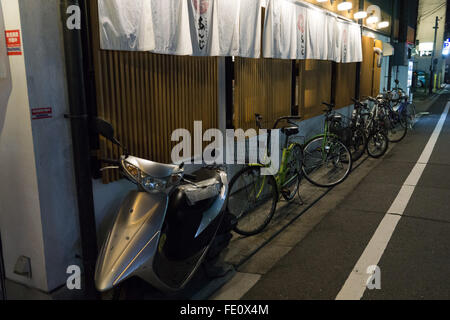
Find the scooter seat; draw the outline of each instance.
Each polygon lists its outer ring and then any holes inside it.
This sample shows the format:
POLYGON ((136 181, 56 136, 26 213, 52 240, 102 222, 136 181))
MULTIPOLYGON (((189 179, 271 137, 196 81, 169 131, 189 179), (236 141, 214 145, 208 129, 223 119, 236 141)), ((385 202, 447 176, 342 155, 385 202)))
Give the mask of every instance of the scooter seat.
POLYGON ((223 185, 220 175, 217 171, 209 169, 200 169, 191 175, 193 179, 188 180, 190 183, 185 184, 179 187, 179 190, 183 192, 186 196, 186 200, 190 206, 194 206, 202 203, 204 204, 213 202, 219 195, 223 185))

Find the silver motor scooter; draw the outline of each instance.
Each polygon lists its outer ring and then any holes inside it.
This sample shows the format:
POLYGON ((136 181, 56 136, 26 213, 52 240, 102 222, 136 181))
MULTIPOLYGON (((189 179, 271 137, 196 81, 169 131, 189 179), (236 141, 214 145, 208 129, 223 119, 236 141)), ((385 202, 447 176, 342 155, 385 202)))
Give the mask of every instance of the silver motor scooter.
MULTIPOLYGON (((215 168, 204 168, 189 175, 184 172, 183 166, 161 164, 132 156, 126 152, 118 161, 103 160, 113 166, 102 169, 120 169, 126 178, 137 185, 138 189, 129 193, 118 212, 115 222, 104 243, 97 261, 95 273, 95 281, 97 289, 102 292, 112 289, 130 277, 137 276, 163 292, 175 292, 183 289, 196 272, 209 252, 217 251, 216 245, 226 247, 229 241, 218 241, 228 193, 227 173, 215 168)), ((122 146, 115 137, 112 125, 98 118, 96 125, 98 133, 115 144, 122 146)))

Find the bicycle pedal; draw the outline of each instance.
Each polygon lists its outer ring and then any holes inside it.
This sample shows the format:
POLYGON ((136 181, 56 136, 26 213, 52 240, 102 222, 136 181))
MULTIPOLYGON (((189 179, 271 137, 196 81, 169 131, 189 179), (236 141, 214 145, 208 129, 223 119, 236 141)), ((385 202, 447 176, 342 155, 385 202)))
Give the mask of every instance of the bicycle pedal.
POLYGON ((285 190, 281 190, 281 195, 284 197, 288 197, 290 195, 289 191, 285 190))

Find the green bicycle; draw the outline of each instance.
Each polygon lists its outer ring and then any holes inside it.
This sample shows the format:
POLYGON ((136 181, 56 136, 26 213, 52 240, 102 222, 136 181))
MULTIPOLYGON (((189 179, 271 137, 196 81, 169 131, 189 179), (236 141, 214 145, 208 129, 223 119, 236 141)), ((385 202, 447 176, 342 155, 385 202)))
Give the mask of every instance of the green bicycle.
MULTIPOLYGON (((344 182, 351 172, 353 163, 352 156, 344 140, 351 140, 352 136, 346 137, 340 136, 339 134, 330 130, 334 125, 334 123, 340 121, 340 116, 333 112, 335 105, 326 103, 322 103, 328 108, 325 111, 325 119, 323 133, 311 138, 305 145, 303 149, 303 174, 308 181, 317 186, 326 188, 333 187, 344 182)), ((346 135, 344 130, 343 135, 346 135)))
MULTIPOLYGON (((291 120, 300 120, 300 117, 282 117, 277 120, 274 126, 274 130, 281 121, 286 121, 294 126, 282 128, 281 131, 286 137, 282 153, 282 158, 279 171, 276 175, 264 175, 262 170, 269 167, 271 165, 254 164, 250 164, 237 173, 230 182, 229 189, 229 197, 227 205, 228 212, 232 214, 238 222, 235 227, 235 232, 245 236, 250 236, 260 233, 270 222, 275 212, 281 194, 286 201, 292 201, 299 189, 300 183, 302 176, 302 148, 300 144, 296 143, 289 143, 289 138, 299 133, 299 127, 291 120)), ((262 117, 257 114, 256 119, 257 127, 261 130, 261 125, 262 117)), ((271 135, 269 131, 268 138, 268 144, 271 144, 271 135)), ((270 146, 266 149, 270 150, 270 146)))
MULTIPOLYGON (((295 142, 289 143, 290 137, 299 134, 299 126, 291 121, 300 119, 300 117, 283 117, 277 120, 274 126, 274 130, 281 121, 286 120, 292 127, 282 127, 281 131, 286 137, 283 148, 281 165, 279 171, 276 175, 262 175, 262 169, 268 167, 260 164, 250 164, 236 174, 230 182, 227 209, 234 216, 237 221, 234 232, 246 236, 258 234, 267 227, 273 217, 281 194, 286 201, 292 201, 299 190, 300 183, 303 175, 312 183, 321 187, 331 187, 341 183, 348 177, 352 168, 352 157, 350 151, 337 135, 330 132, 329 128, 335 117, 332 113, 333 105, 327 104, 328 108, 323 133, 314 137, 306 143, 304 147, 300 144, 295 142)), ((256 115, 257 126, 261 129, 261 115, 256 115)))

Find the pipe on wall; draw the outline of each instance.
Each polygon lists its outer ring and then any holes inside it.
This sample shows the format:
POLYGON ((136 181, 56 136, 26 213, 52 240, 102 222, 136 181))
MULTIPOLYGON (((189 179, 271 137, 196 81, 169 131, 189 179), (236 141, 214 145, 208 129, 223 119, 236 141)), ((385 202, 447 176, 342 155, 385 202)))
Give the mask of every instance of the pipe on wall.
POLYGON ((83 32, 88 32, 87 25, 86 16, 82 16, 82 25, 81 30, 74 29, 70 31, 66 26, 67 8, 73 5, 85 9, 86 7, 84 1, 72 0, 62 0, 60 6, 62 22, 65 57, 68 97, 72 135, 78 208, 79 210, 79 218, 84 277, 84 290, 88 298, 93 299, 97 297, 94 280, 95 270, 95 264, 97 256, 97 243, 95 214, 91 173, 88 104, 87 97, 85 68, 86 64, 84 57, 83 39, 87 39, 83 32))

